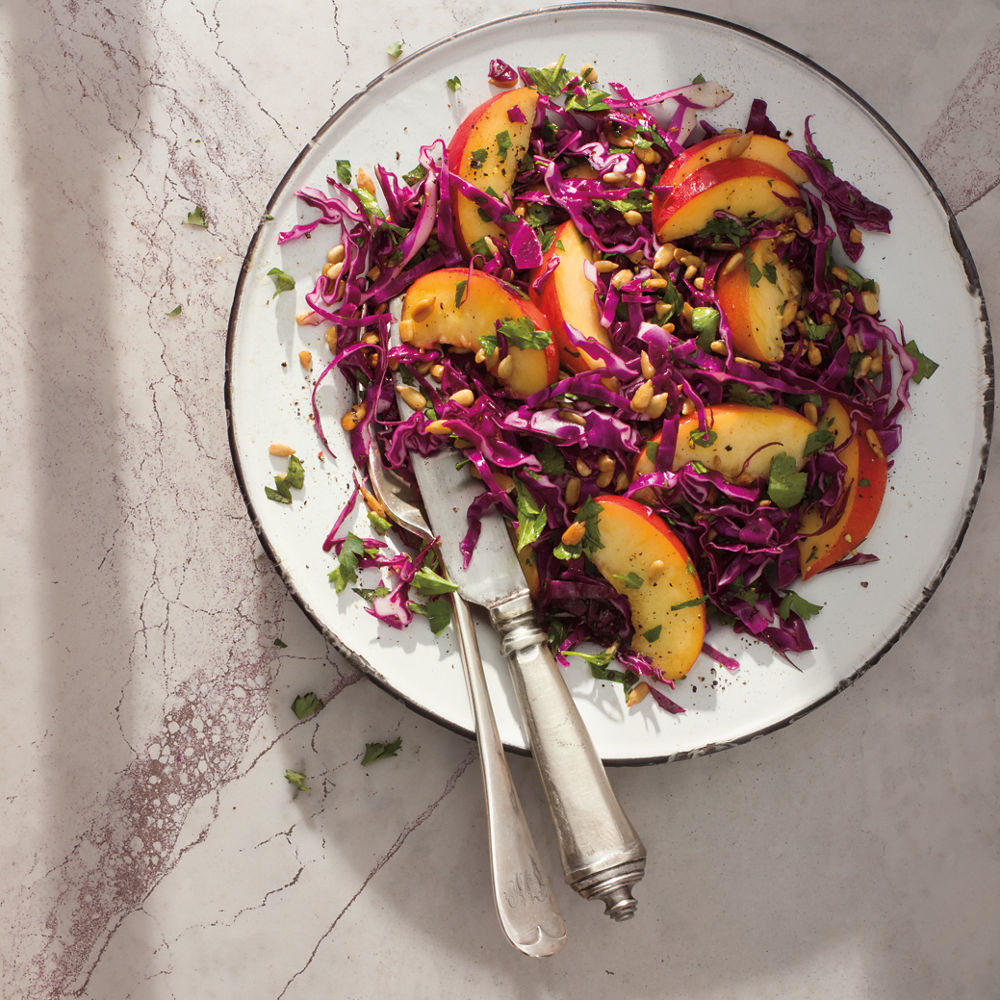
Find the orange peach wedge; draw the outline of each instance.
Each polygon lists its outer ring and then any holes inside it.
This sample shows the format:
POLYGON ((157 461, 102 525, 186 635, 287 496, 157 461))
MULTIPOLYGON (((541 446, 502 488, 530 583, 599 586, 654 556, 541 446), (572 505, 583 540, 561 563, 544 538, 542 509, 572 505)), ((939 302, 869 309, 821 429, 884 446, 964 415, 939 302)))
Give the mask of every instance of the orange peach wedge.
POLYGON ((841 403, 833 399, 828 405, 821 419, 821 425, 827 420, 831 420, 837 454, 846 467, 845 484, 847 495, 845 506, 837 521, 824 531, 819 513, 814 510, 805 511, 799 530, 805 535, 799 542, 800 570, 804 580, 834 565, 849 555, 864 541, 876 521, 886 489, 888 464, 879 442, 870 425, 861 419, 852 429, 851 418, 841 403))
MULTIPOLYGON (((538 101, 538 93, 534 88, 522 87, 495 95, 472 111, 461 123, 448 146, 448 169, 483 192, 492 192, 501 199, 511 188, 521 159, 528 149, 538 101)), ((470 258, 473 253, 473 245, 485 237, 498 238, 501 230, 495 223, 482 217, 475 202, 456 190, 452 199, 456 235, 460 249, 470 258)))
POLYGON ((482 337, 495 335, 498 325, 510 321, 523 324, 527 321, 550 339, 546 346, 524 347, 510 343, 507 356, 501 361, 499 349, 486 354, 486 366, 516 397, 525 398, 551 384, 558 374, 558 354, 549 332, 549 324, 543 313, 515 289, 490 274, 465 268, 447 268, 427 273, 420 277, 409 287, 403 300, 398 333, 403 342, 424 349, 445 345, 476 353, 485 347, 482 337))
POLYGON ((731 332, 733 348, 736 354, 764 362, 780 362, 784 355, 783 329, 793 321, 798 306, 802 285, 802 274, 777 255, 773 239, 760 239, 752 242, 743 250, 733 254, 721 268, 716 284, 718 303, 727 320, 731 332))
POLYGON ((607 333, 600 321, 600 313, 594 297, 595 288, 584 272, 585 262, 593 262, 594 254, 590 244, 581 235, 572 221, 565 221, 555 232, 553 241, 543 256, 541 265, 532 273, 531 298, 547 316, 558 348, 562 365, 570 371, 577 372, 603 367, 602 362, 588 354, 585 349, 572 343, 566 331, 567 323, 588 340, 593 340, 610 351, 611 346, 607 333), (553 260, 558 262, 554 270, 543 282, 539 290, 534 289, 534 280, 547 271, 553 260))
POLYGON ((649 508, 633 500, 613 495, 604 495, 594 501, 601 507, 598 525, 602 546, 589 557, 603 577, 628 600, 634 633, 632 647, 636 652, 649 657, 653 665, 668 679, 678 679, 686 675, 698 656, 704 640, 706 620, 702 587, 689 554, 666 522, 649 508))

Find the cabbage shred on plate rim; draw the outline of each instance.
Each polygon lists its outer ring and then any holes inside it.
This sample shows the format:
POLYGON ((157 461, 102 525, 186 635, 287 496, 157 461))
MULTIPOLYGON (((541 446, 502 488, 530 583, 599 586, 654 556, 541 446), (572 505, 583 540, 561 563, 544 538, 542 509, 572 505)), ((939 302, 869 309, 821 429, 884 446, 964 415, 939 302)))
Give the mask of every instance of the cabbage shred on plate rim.
MULTIPOLYGON (((485 487, 469 516, 468 548, 474 547, 479 516, 491 507, 502 511, 530 543, 542 583, 535 606, 562 663, 579 643, 594 642, 605 652, 585 655, 596 677, 622 682, 627 695, 640 681, 663 681, 648 660, 630 649, 632 630, 628 602, 592 568, 582 551, 566 552, 560 537, 590 498, 605 492, 637 493, 663 516, 691 554, 704 588, 709 619, 766 643, 784 657, 813 648, 804 620, 820 609, 796 595, 800 503, 786 509, 766 501, 766 483, 735 484, 693 463, 671 472, 671 447, 660 447, 652 473, 630 482, 634 462, 655 431, 676 429, 685 396, 701 408, 729 402, 798 407, 837 398, 870 423, 886 457, 900 444, 900 414, 909 407, 909 386, 934 366, 902 334, 860 306, 860 293, 878 286, 852 268, 863 252, 862 231, 888 232, 891 214, 837 175, 817 147, 809 119, 803 125, 803 149, 790 154, 811 181, 802 191, 811 229, 760 220, 749 226, 720 212, 713 227, 679 244, 704 262, 696 280, 678 260, 652 271, 658 245, 650 220, 650 202, 661 169, 687 146, 720 130, 705 117, 732 96, 722 85, 704 80, 637 99, 619 82, 603 88, 561 67, 514 69, 494 59, 488 74, 495 86, 521 82, 540 91, 538 116, 509 201, 479 194, 478 202, 505 234, 467 262, 455 242, 450 200, 455 186, 468 196, 470 185, 448 170, 445 139, 422 146, 414 168, 401 176, 375 165, 375 183, 340 160, 324 191, 310 186, 297 193, 314 217, 281 234, 281 243, 333 227, 343 258, 307 292, 308 324, 332 324, 333 356, 313 386, 315 424, 325 447, 323 420, 342 415, 320 414, 316 389, 335 370, 366 395, 348 426, 358 485, 324 545, 339 559, 330 579, 342 590, 369 567, 383 574, 378 587, 355 588, 377 618, 396 628, 409 624, 415 611, 428 615, 436 633, 448 623, 432 549, 404 552, 387 544, 381 530, 364 539, 342 529, 364 485, 366 442, 374 435, 388 464, 405 475, 410 449, 428 455, 449 441, 427 433, 424 413, 400 418, 389 363, 426 373, 429 360, 441 367, 419 379, 437 418, 447 421, 485 487), (528 291, 527 270, 538 266, 556 225, 570 218, 602 259, 631 274, 623 282, 604 269, 589 272, 614 351, 599 351, 606 367, 574 375, 561 370, 555 384, 525 401, 511 397, 471 354, 389 346, 390 303, 422 274, 450 266, 480 269, 528 291), (786 356, 780 364, 752 365, 708 342, 730 343, 728 325, 715 297, 714 278, 729 255, 754 238, 784 235, 781 252, 805 274, 807 323, 786 327, 786 356), (652 363, 657 391, 669 394, 663 416, 654 421, 628 404, 644 376, 641 353, 652 363), (592 475, 581 479, 579 500, 566 502, 566 483, 603 456, 613 458, 613 484, 600 488, 592 475), (457 405, 448 396, 469 387, 473 405, 457 405), (668 278, 665 289, 647 290, 643 282, 651 276, 668 278), (879 357, 878 371, 858 369, 863 356, 879 357), (650 155, 656 152, 660 166, 636 171, 650 155), (592 166, 590 177, 573 176, 572 166, 592 166), (606 183, 608 174, 627 175, 628 183, 606 183), (806 346, 820 351, 820 364, 810 363, 806 346)), ((819 448, 805 462, 805 494, 831 524, 844 502, 844 466, 829 448, 819 448)), ((779 138, 764 102, 757 99, 745 121, 725 125, 779 138)), ((648 690, 670 712, 684 711, 659 685, 648 690)), ((739 664, 706 642, 704 652, 729 669, 739 664)), ((876 557, 855 553, 847 562, 859 563, 876 557)))

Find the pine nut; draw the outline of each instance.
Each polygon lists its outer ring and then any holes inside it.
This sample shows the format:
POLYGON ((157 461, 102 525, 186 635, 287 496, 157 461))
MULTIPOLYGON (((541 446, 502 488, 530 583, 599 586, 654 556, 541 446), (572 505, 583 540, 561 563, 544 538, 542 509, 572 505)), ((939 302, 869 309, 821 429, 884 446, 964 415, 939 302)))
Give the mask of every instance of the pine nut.
POLYGON ((665 301, 660 301, 655 304, 654 309, 655 314, 658 319, 664 319, 671 315, 673 311, 673 306, 665 301))
POLYGON ((595 485, 600 489, 604 489, 609 486, 614 476, 614 470, 609 470, 600 472, 595 479, 595 485))
POLYGON ((877 314, 879 310, 879 299, 877 294, 869 290, 861 292, 861 303, 862 307, 867 314, 873 316, 877 314))
POLYGON ((796 299, 787 300, 783 309, 780 322, 783 329, 793 322, 798 308, 798 303, 796 299))
POLYGON ((269 454, 276 457, 288 457, 294 453, 295 449, 286 444, 278 443, 272 443, 268 449, 269 454))
POLYGON ((366 413, 366 408, 365 403, 361 402, 350 407, 341 419, 341 424, 344 430, 349 432, 354 430, 364 417, 366 413))
POLYGON ((513 372, 514 364, 512 355, 507 354, 498 364, 496 370, 496 375, 501 381, 509 379, 513 372))
POLYGON ((642 375, 646 379, 652 378, 656 373, 651 361, 650 360, 647 352, 644 349, 640 354, 640 363, 642 375))
POLYGON ((582 521, 574 521, 563 532, 561 538, 562 543, 567 546, 571 546, 579 544, 585 536, 586 532, 586 524, 582 521))
POLYGON ((667 279, 660 277, 651 277, 644 280, 643 285, 644 289, 656 291, 667 287, 668 283, 667 279))
POLYGON ((329 249, 327 256, 327 262, 331 264, 336 264, 344 260, 346 252, 345 246, 342 242, 329 249))
POLYGON ((592 470, 591 468, 582 458, 578 457, 575 461, 575 468, 580 477, 585 478, 591 474, 592 470))
POLYGON ((336 326, 329 326, 325 332, 325 337, 326 343, 331 353, 336 353, 338 344, 338 334, 336 326))
POLYGON ((716 339, 712 341, 710 345, 710 350, 711 352, 721 356, 728 354, 728 348, 724 341, 716 339))
POLYGON ((637 227, 643 222, 643 216, 638 210, 628 210, 623 215, 624 221, 630 226, 637 227))
POLYGON ((344 261, 341 260, 330 265, 325 271, 326 276, 331 283, 335 282, 339 277, 344 267, 344 261))
POLYGON ((638 147, 634 149, 634 154, 639 161, 648 166, 654 165, 660 162, 661 158, 659 153, 651 147, 638 147))
POLYGON ((564 492, 564 499, 569 506, 575 506, 579 501, 581 493, 581 478, 571 477, 567 480, 564 492))
POLYGON ((439 436, 445 436, 451 433, 446 421, 438 419, 430 421, 426 424, 425 429, 428 433, 439 436))
POLYGON ((626 175, 620 171, 608 171, 600 177, 604 183, 611 185, 615 185, 623 183, 626 179, 626 175))
POLYGON ((848 236, 849 242, 853 244, 858 244, 862 242, 862 234, 856 227, 850 229, 848 236))
POLYGON ((440 383, 444 373, 444 366, 439 363, 435 363, 430 367, 429 372, 430 376, 440 383))
POLYGON ((305 370, 310 370, 312 366, 312 353, 308 350, 303 350, 299 352, 298 356, 301 367, 305 370))
POLYGON ((871 374, 880 374, 883 370, 883 358, 881 352, 876 352, 872 355, 871 374))
POLYGON ((857 366, 856 375, 859 377, 864 377, 869 374, 872 364, 872 357, 866 354, 862 356, 857 366))
POLYGON ((652 381, 648 379, 638 387, 630 402, 630 407, 632 411, 637 413, 645 411, 649 405, 652 399, 654 389, 652 381))
POLYGON ((659 419, 665 411, 669 398, 666 392, 653 395, 649 405, 646 409, 646 414, 652 419, 659 419))
POLYGON ((596 463, 597 467, 602 473, 610 470, 614 470, 615 466, 615 460, 611 455, 605 454, 601 454, 598 458, 596 463))
POLYGON ((615 273, 611 280, 612 286, 619 290, 625 284, 633 280, 634 276, 633 271, 626 269, 621 269, 615 273))
POLYGON ((319 321, 317 314, 311 310, 301 312, 296 315, 296 323, 301 326, 314 325, 319 321))
POLYGON ((676 248, 673 244, 667 243, 657 248, 654 255, 652 263, 653 269, 657 270, 661 270, 667 267, 672 260, 676 248))
POLYGON ((809 234, 813 229, 813 221, 803 212, 799 211, 794 213, 794 219, 796 227, 799 233, 803 235, 809 234))
POLYGON ((822 354, 819 348, 814 344, 809 346, 807 353, 807 362, 814 367, 816 367, 820 365, 822 361, 822 354))
POLYGON ((817 406, 811 402, 807 402, 803 404, 802 412, 804 417, 812 423, 817 425, 819 417, 817 406))
POLYGON ((595 268, 598 273, 609 273, 618 269, 618 265, 615 261, 607 259, 602 259, 595 262, 595 268))
POLYGON ((647 682, 643 681, 639 681, 629 690, 625 698, 626 706, 630 708, 636 706, 648 696, 650 688, 647 682))
POLYGON ((421 411, 425 409, 427 405, 426 397, 416 389, 410 386, 401 384, 396 386, 396 391, 401 400, 412 409, 417 411, 421 411))
POLYGON ((448 398, 458 405, 465 407, 471 406, 475 399, 475 394, 471 389, 467 388, 456 391, 448 398))
POLYGON ((666 567, 664 561, 660 559, 655 559, 650 565, 647 574, 647 578, 651 583, 658 579, 664 574, 666 567))
POLYGON ((583 415, 573 410, 561 409, 558 413, 559 418, 566 422, 581 426, 586 426, 586 421, 583 415))
POLYGON ((831 269, 831 275, 838 280, 844 283, 849 283, 849 277, 846 271, 842 267, 836 266, 831 269))

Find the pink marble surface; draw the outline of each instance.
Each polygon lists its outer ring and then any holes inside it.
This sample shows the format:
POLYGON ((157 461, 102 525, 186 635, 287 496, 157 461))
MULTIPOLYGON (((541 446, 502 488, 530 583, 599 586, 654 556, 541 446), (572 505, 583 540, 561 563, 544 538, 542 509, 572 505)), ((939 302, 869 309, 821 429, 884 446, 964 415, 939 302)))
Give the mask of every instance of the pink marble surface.
MULTIPOLYGON (((544 965, 520 957, 501 938, 489 904, 479 769, 472 744, 412 713, 344 661, 305 620, 260 550, 235 483, 222 404, 225 329, 237 274, 262 205, 313 127, 387 64, 386 44, 400 38, 408 50, 520 6, 433 0, 419 9, 305 0, 293 10, 233 0, 91 4, 10 0, 0 13, 0 104, 5 363, 0 378, 0 449, 6 469, 0 573, 3 822, 0 828, 0 995, 6 998, 491 997, 883 998, 983 1000, 1000 992, 1000 811, 996 587, 1000 500, 990 475, 965 544, 930 606, 877 668, 828 705, 782 732, 705 760, 615 772, 615 785, 658 863, 641 885, 641 918, 620 927, 561 887, 571 943, 544 965), (405 752, 389 763, 359 767, 365 742, 401 736, 405 752), (288 706, 308 689, 328 701, 320 716, 299 722, 288 706), (207 230, 181 224, 195 203, 208 207, 207 230), (312 791, 297 793, 283 777, 286 767, 306 773, 312 791)), ((698 9, 751 26, 811 56, 872 102, 923 159, 955 209, 995 313, 1000 299, 996 230, 1000 215, 1000 15, 994 0, 966 0, 948 9, 850 1, 819 10, 786 0, 766 0, 752 9, 720 0, 698 9)), ((535 830, 547 825, 530 761, 511 761, 535 830)), ((559 870, 553 842, 539 836, 551 872, 559 870)))

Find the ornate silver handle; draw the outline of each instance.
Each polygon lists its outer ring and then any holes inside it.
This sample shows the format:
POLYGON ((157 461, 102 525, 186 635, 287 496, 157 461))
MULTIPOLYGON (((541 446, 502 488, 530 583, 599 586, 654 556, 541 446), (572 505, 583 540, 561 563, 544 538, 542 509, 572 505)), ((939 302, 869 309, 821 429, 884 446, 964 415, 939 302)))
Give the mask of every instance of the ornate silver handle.
POLYGON ((509 771, 491 705, 473 621, 467 604, 457 593, 453 593, 453 612, 474 716, 485 795, 494 899, 499 920, 507 937, 516 948, 532 957, 545 957, 557 953, 566 941, 566 929, 550 883, 544 872, 509 771))
POLYGON ((630 889, 644 874, 646 851, 614 794, 604 768, 542 632, 537 626, 530 597, 522 591, 488 609, 510 665, 516 694, 555 827, 567 883, 586 898, 597 897, 605 902, 607 914, 617 921, 632 917, 637 906, 630 889))

